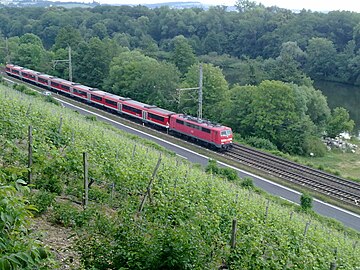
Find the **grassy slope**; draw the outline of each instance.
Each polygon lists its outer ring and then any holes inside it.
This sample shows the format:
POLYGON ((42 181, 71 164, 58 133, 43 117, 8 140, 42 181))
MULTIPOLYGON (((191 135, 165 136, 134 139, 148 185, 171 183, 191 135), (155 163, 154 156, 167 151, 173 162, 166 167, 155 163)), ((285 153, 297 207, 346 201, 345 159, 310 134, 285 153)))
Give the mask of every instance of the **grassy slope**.
POLYGON ((82 191, 82 177, 81 154, 86 150, 90 155, 90 174, 96 181, 90 190, 89 220, 82 212, 68 205, 53 203, 55 220, 65 225, 79 228, 79 236, 84 263, 88 266, 99 264, 97 258, 101 253, 101 263, 112 262, 102 268, 114 266, 115 262, 133 269, 150 269, 161 264, 165 267, 183 267, 180 269, 211 269, 219 266, 224 259, 233 269, 246 268, 257 268, 278 269, 285 266, 292 269, 323 268, 335 259, 333 249, 338 248, 338 264, 344 269, 352 269, 360 264, 360 258, 356 255, 360 248, 353 244, 360 240, 357 233, 346 233, 333 229, 312 216, 297 212, 295 208, 281 206, 251 191, 241 189, 220 179, 206 175, 202 171, 163 153, 161 164, 151 191, 151 200, 147 200, 143 213, 137 211, 159 156, 158 150, 143 146, 137 142, 135 148, 134 139, 104 125, 89 122, 74 113, 10 91, 4 92, 4 87, 0 87, 1 135, 8 144, 2 144, 1 171, 9 181, 13 176, 20 177, 26 176, 26 142, 27 126, 31 123, 34 127, 35 162, 34 175, 34 185, 51 189, 58 184, 62 196, 72 196, 81 201, 82 191), (231 223, 235 217, 238 221, 237 247, 232 251, 229 246, 231 223), (110 183, 116 183, 114 192, 108 188, 110 183), (91 251, 96 247, 98 256, 91 256, 91 251), (64 119, 60 134, 59 127, 60 118, 64 119), (103 232, 103 227, 110 228, 103 232))
MULTIPOLYGON (((311 164, 315 168, 321 168, 326 170, 332 173, 335 173, 342 176, 347 178, 356 180, 356 181, 360 182, 360 148, 354 153, 346 152, 345 153, 339 150, 335 150, 329 151, 325 157, 310 158, 298 157, 299 161, 305 164, 311 164)), ((360 147, 360 141, 355 141, 356 144, 360 147)))

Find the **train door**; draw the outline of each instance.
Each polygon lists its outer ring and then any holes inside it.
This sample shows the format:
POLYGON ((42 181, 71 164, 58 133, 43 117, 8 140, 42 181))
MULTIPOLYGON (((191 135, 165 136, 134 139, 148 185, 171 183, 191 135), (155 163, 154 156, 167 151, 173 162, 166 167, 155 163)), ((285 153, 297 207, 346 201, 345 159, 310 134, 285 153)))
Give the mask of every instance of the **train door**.
POLYGON ((216 142, 217 133, 219 133, 217 131, 213 130, 212 129, 211 136, 211 142, 216 142))
POLYGON ((147 116, 147 112, 146 111, 142 111, 142 119, 145 123, 147 116))

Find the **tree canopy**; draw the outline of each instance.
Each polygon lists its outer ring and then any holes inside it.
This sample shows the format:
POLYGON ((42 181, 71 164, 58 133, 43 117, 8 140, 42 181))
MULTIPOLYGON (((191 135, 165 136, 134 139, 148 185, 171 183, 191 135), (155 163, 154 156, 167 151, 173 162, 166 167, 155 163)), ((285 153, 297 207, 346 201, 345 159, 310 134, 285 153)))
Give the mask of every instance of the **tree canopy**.
POLYGON ((252 1, 237 1, 237 11, 229 11, 223 6, 211 7, 207 10, 197 8, 177 9, 162 7, 152 9, 142 6, 98 6, 91 9, 52 7, 47 9, 33 8, 22 10, 15 8, 0 9, 0 47, 5 48, 0 53, 1 62, 7 61, 64 78, 69 76, 68 63, 55 60, 66 60, 68 56, 68 46, 72 48, 73 75, 74 81, 171 110, 196 115, 198 110, 197 91, 179 93, 179 88, 195 88, 199 86, 199 62, 203 63, 203 116, 213 121, 226 123, 246 138, 259 138, 286 152, 303 154, 309 151, 309 146, 326 131, 333 136, 342 131, 352 129, 352 124, 344 112, 336 110, 331 114, 325 97, 313 88, 313 80, 331 80, 355 85, 360 83, 360 26, 360 14, 340 11, 320 13, 303 10, 298 13, 276 7, 267 7, 252 1))

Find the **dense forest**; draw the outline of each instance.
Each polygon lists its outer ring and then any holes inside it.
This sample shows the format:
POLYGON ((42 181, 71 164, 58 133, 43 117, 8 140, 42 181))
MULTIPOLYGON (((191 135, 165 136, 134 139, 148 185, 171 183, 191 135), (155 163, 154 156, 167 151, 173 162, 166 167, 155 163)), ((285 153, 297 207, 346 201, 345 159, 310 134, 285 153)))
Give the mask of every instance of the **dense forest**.
POLYGON ((260 4, 239 0, 237 4, 237 11, 227 12, 226 7, 218 6, 205 10, 196 8, 178 10, 165 7, 150 9, 142 6, 130 7, 99 6, 91 9, 37 8, 0 8, 0 61, 13 63, 68 79, 69 70, 66 63, 57 61, 68 59, 68 46, 72 49, 73 80, 81 83, 176 111, 197 115, 196 93, 180 92, 175 89, 197 86, 199 81, 199 64, 203 62, 204 82, 204 117, 227 124, 245 140, 263 148, 274 149, 294 154, 306 154, 311 152, 321 156, 325 151, 320 139, 324 132, 333 137, 344 131, 351 131, 354 125, 346 109, 340 108, 330 111, 325 96, 313 87, 313 80, 320 79, 335 81, 356 85, 360 85, 360 13, 335 11, 326 14, 306 10, 296 13, 276 7, 265 7, 260 4))

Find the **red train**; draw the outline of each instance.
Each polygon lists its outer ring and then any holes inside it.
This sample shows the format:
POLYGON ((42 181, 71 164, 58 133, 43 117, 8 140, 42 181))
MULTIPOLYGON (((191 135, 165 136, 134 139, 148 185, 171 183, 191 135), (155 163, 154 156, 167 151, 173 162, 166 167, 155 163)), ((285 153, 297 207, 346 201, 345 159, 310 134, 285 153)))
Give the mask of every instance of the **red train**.
POLYGON ((222 150, 228 150, 232 145, 232 132, 231 128, 227 127, 204 120, 182 114, 178 114, 155 106, 146 104, 127 98, 122 97, 93 88, 65 80, 12 64, 6 64, 6 74, 17 78, 63 94, 86 101, 95 105, 115 111, 121 114, 125 114, 138 119, 144 122, 160 127, 165 128, 172 132, 202 143, 202 144, 222 150))

